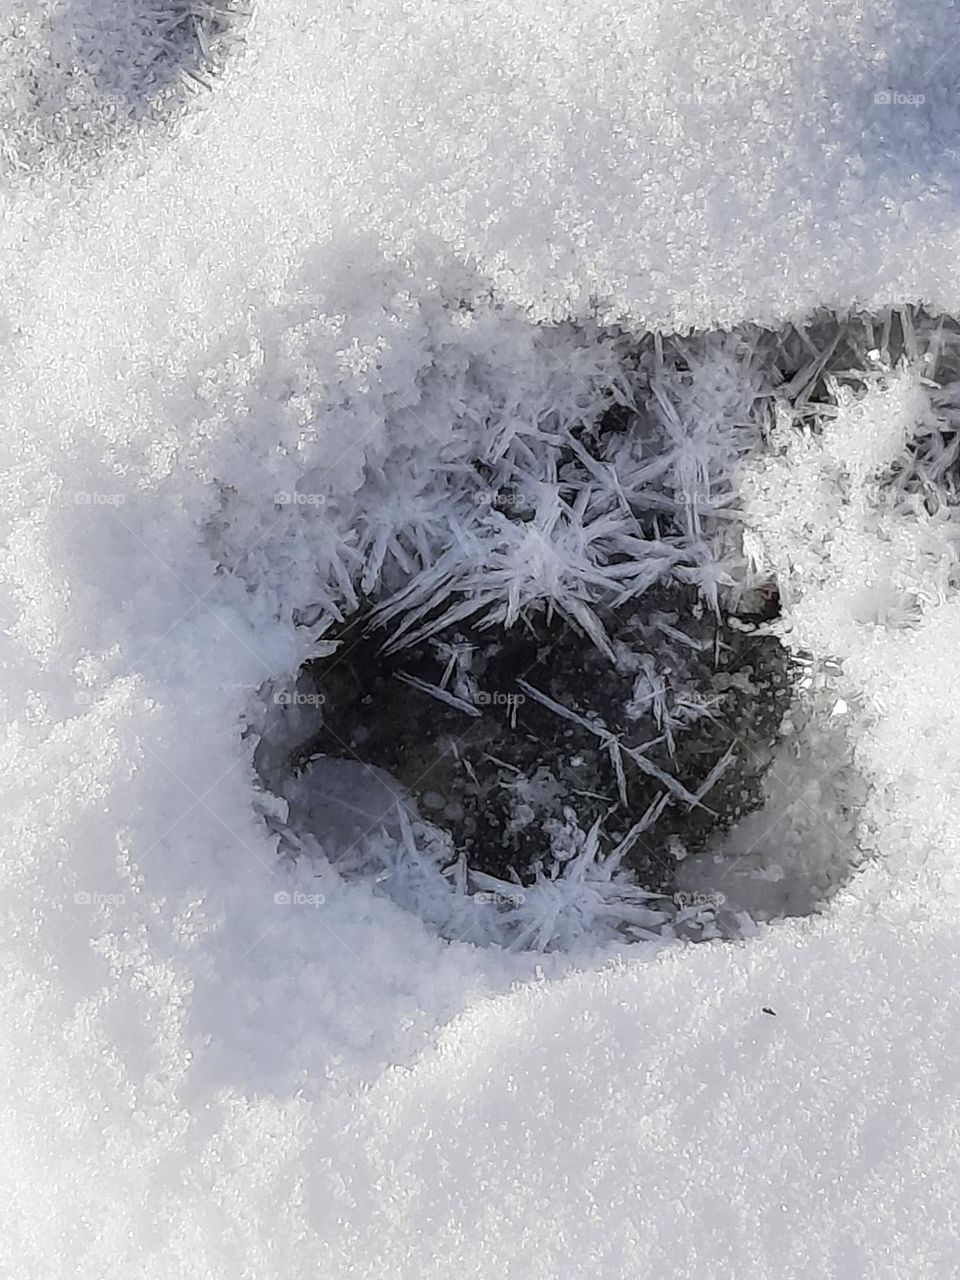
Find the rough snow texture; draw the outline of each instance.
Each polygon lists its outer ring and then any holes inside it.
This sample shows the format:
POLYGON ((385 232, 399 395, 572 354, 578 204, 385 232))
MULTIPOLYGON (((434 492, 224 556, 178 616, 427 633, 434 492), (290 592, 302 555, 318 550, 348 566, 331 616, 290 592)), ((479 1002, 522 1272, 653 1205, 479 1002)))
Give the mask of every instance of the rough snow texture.
MULTIPOLYGON (((371 888, 284 874, 253 798, 252 740, 237 733, 263 681, 287 679, 305 655, 285 605, 296 593, 299 557, 257 542, 279 478, 263 460, 305 426, 302 465, 327 467, 347 492, 362 452, 437 353, 426 338, 431 278, 459 290, 468 254, 480 279, 543 313, 600 297, 612 312, 668 326, 785 317, 810 306, 918 298, 958 308, 955 10, 947 5, 442 5, 263 4, 248 33, 248 49, 170 140, 128 138, 117 164, 54 161, 47 134, 16 150, 28 171, 3 179, 0 662, 3 671, 0 1112, 1 1273, 21 1279, 294 1280, 317 1275, 460 1277, 943 1277, 959 1270, 960 1114, 956 1105, 960 721, 952 698, 959 608, 921 515, 845 523, 837 547, 799 540, 790 479, 817 513, 836 509, 837 474, 855 495, 928 409, 908 378, 888 374, 818 447, 787 446, 783 470, 756 483, 757 552, 781 568, 805 642, 837 651, 866 709, 856 754, 874 781, 872 824, 878 857, 819 919, 777 926, 747 943, 545 961, 446 945, 371 888), (250 538, 225 570, 200 538, 221 506, 220 482, 248 494, 250 538), (294 318, 329 338, 311 373, 322 414, 300 400, 294 318), (856 612, 867 568, 887 558, 889 592, 856 612), (242 323, 269 344, 263 372, 233 342, 242 323), (879 111, 875 91, 925 94, 923 106, 879 111), (398 288, 387 264, 407 249, 414 266, 398 288), (237 376, 211 388, 204 372, 226 360, 237 376), (816 554, 814 588, 789 574, 816 554), (223 395, 222 416, 210 427, 208 396, 223 395)), ((0 44, 4 94, 44 55, 41 28, 0 44)), ((515 321, 489 311, 486 343, 530 367, 515 321)), ((6 1, 3 20, 21 23, 35 7, 6 1)), ((28 100, 11 109, 34 139, 28 100)))
MULTIPOLYGON (((673 5, 614 0, 437 4, 424 0, 320 8, 303 0, 273 0, 244 31, 248 55, 214 94, 198 94, 204 125, 154 162, 151 177, 119 203, 104 189, 96 223, 106 243, 153 243, 156 253, 143 261, 143 302, 181 292, 193 276, 191 312, 206 305, 220 316, 258 279, 286 277, 308 246, 344 229, 392 254, 451 254, 519 302, 551 315, 597 303, 609 317, 669 328, 782 317, 817 306, 923 299, 949 311, 960 298, 960 254, 957 63, 950 53, 960 35, 956 5, 938 0, 884 0, 837 5, 739 0, 673 5)), ((195 0, 135 0, 134 4, 5 2, 4 74, 20 128, 43 151, 47 134, 31 118, 51 108, 22 87, 36 65, 52 76, 47 45, 64 46, 92 87, 73 107, 75 126, 99 119, 100 102, 140 103, 155 91, 158 65, 171 77, 176 54, 156 58, 155 14, 209 10, 195 0), (95 45, 116 44, 105 75, 95 45)), ((182 68, 196 66, 195 49, 186 45, 182 68)), ((70 93, 60 86, 51 94, 54 108, 70 93)))

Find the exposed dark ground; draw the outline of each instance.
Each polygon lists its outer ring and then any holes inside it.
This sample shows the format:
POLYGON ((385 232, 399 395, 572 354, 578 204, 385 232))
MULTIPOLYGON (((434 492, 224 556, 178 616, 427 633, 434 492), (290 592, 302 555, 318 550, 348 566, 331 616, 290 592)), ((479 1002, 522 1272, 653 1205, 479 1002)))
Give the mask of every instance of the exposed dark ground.
POLYGON ((597 735, 538 702, 519 682, 523 681, 554 701, 618 736, 624 748, 644 748, 645 758, 693 794, 732 747, 730 764, 697 807, 670 793, 661 813, 635 844, 627 860, 643 885, 666 893, 672 889, 676 847, 695 853, 713 832, 759 804, 762 775, 782 717, 790 700, 791 676, 789 657, 776 638, 733 629, 696 606, 696 593, 683 587, 654 591, 617 613, 607 610, 603 619, 615 648, 628 656, 618 667, 564 620, 540 618, 506 631, 460 629, 441 640, 469 648, 473 716, 404 681, 402 674, 439 686, 446 664, 433 641, 390 655, 382 651, 384 636, 362 612, 325 638, 342 640, 338 653, 312 663, 302 674, 325 695, 321 723, 299 760, 318 754, 359 759, 387 770, 416 797, 422 814, 449 831, 472 867, 503 877, 514 871, 525 881, 538 861, 549 857, 551 826, 571 807, 584 830, 601 817, 604 848, 613 848, 666 789, 623 754, 626 804, 609 751, 597 735), (671 621, 703 647, 696 649, 669 644, 676 678, 693 708, 706 703, 707 714, 675 732, 672 752, 650 706, 635 705, 628 716, 636 675, 622 668, 663 635, 655 629, 655 619, 671 621))

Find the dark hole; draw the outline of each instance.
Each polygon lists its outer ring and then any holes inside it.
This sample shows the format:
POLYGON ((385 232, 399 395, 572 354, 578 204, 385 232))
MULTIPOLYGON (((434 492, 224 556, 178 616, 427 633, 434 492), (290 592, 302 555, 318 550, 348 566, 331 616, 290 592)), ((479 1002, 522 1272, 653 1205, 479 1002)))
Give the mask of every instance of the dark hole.
MULTIPOLYGON (((644 814, 654 815, 624 860, 645 888, 671 893, 677 854, 697 852, 711 834, 760 804, 761 782, 791 691, 791 659, 776 637, 722 623, 698 605, 695 590, 672 586, 653 591, 621 611, 604 610, 603 619, 617 663, 562 619, 539 614, 507 631, 462 627, 398 652, 388 652, 370 604, 324 638, 340 641, 336 654, 307 664, 300 681, 323 692, 322 721, 295 761, 295 769, 320 755, 364 761, 387 771, 415 798, 422 815, 447 831, 474 870, 527 882, 539 865, 549 867, 552 831, 570 809, 584 831, 600 819, 602 849, 613 849, 644 814), (648 697, 643 661, 648 654, 650 671, 670 675, 664 698, 648 697), (727 766, 698 804, 690 803, 724 759, 727 766), (604 729, 619 742, 622 776, 618 772, 604 729), (435 693, 441 688, 458 702, 451 706, 435 693), (532 689, 570 714, 544 704, 532 689)), ((775 592, 757 602, 754 623, 776 616, 779 604, 775 592)))

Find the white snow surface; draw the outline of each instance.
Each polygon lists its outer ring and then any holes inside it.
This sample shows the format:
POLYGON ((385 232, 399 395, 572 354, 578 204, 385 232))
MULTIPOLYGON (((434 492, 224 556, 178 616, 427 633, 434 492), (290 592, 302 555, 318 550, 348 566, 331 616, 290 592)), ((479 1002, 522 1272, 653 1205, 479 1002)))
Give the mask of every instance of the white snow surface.
MULTIPOLYGON (((501 415, 605 377, 608 348, 539 341, 532 320, 599 311, 636 329, 783 320, 810 309, 920 300, 960 312, 957 13, 946 3, 481 4, 263 2, 207 94, 188 86, 141 110, 145 35, 133 20, 111 54, 105 87, 89 48, 117 25, 99 0, 39 5, 5 0, 0 10, 3 146, 0 651, 3 709, 0 1061, 0 1275, 21 1280, 219 1280, 336 1277, 942 1277, 960 1272, 957 946, 960 716, 951 694, 960 615, 941 526, 867 519, 869 472, 893 458, 927 411, 916 368, 886 374, 837 417, 836 432, 744 480, 758 555, 779 574, 800 643, 843 659, 875 857, 819 915, 772 924, 745 942, 694 946, 647 944, 542 958, 446 943, 367 884, 281 868, 251 767, 259 686, 289 679, 308 651, 290 611, 309 601, 319 522, 274 500, 311 474, 348 496, 397 432, 439 432, 477 396, 481 423, 495 385, 501 415), (56 46, 90 77, 50 75, 33 91, 56 46), (836 540, 808 536, 844 504, 836 540), (456 308, 489 293, 503 306, 456 308), (875 103, 879 91, 925 101, 875 103)), ((136 0, 148 24, 178 6, 136 0)))

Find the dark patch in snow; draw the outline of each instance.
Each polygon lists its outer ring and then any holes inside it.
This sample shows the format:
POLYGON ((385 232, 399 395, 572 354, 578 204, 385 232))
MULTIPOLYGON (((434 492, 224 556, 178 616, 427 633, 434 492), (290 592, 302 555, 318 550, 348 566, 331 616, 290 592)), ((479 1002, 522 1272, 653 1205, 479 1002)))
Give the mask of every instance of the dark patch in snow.
POLYGON ((590 640, 558 618, 533 617, 502 633, 461 628, 398 652, 383 652, 383 634, 370 627, 370 614, 361 614, 327 637, 341 642, 337 652, 308 665, 299 687, 318 690, 318 731, 302 749, 301 762, 318 754, 361 760, 390 773, 430 821, 449 832, 471 868, 502 878, 518 877, 522 882, 555 859, 554 837, 571 809, 582 831, 600 821, 601 850, 609 853, 645 814, 655 814, 623 860, 645 888, 672 894, 677 858, 701 850, 710 836, 760 804, 763 772, 791 695, 791 663, 775 637, 727 627, 702 609, 692 588, 660 588, 619 611, 605 610, 602 619, 618 659, 613 663, 590 640), (548 703, 572 712, 567 718, 548 703))
MULTIPOLYGON (((446 343, 389 421, 383 449, 351 459, 349 484, 323 466, 284 476, 263 537, 281 539, 285 565, 311 567, 285 599, 313 654, 281 692, 296 699, 257 752, 259 775, 290 807, 279 828, 291 856, 325 857, 345 876, 362 878, 449 937, 545 951, 590 940, 748 936, 756 920, 817 910, 860 859, 855 770, 846 756, 849 701, 832 696, 828 655, 809 652, 791 632, 801 556, 810 562, 804 589, 820 580, 822 540, 843 517, 842 499, 866 483, 875 508, 911 509, 954 460, 953 427, 939 418, 908 433, 883 415, 855 455, 831 425, 879 379, 893 351, 915 360, 918 340, 909 315, 845 319, 821 313, 806 326, 665 338, 561 327, 540 329, 522 377, 446 343), (827 500, 813 485, 792 494, 783 479, 792 450, 835 475, 827 500), (801 527, 788 556, 767 534, 769 508, 789 507, 801 527), (570 372, 588 354, 593 373, 570 372)), ((857 617, 909 621, 909 600, 879 598, 867 582, 857 617)), ((240 565, 252 530, 241 520, 240 565)))

